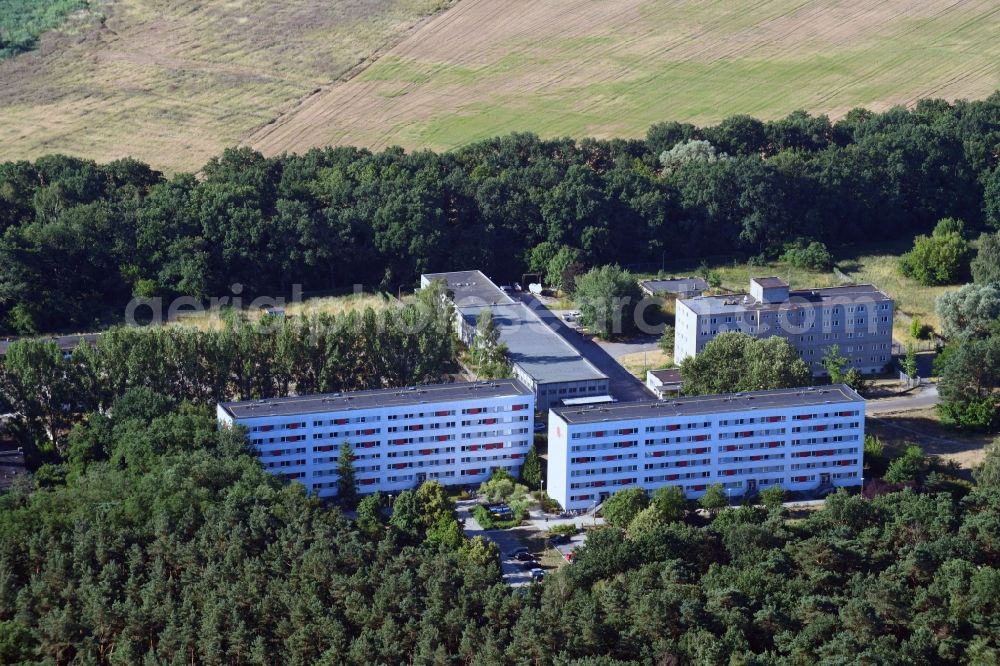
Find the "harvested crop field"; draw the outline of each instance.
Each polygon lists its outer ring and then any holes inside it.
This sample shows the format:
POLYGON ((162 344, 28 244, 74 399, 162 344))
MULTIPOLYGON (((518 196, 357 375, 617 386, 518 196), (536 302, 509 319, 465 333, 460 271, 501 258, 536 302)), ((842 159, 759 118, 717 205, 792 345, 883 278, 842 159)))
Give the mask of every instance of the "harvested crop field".
POLYGON ((982 98, 1000 87, 1000 6, 993 0, 639 0, 464 0, 433 18, 355 77, 309 98, 292 112, 251 134, 246 142, 270 154, 330 144, 355 144, 378 148, 391 145, 445 149, 493 135, 515 131, 533 131, 545 136, 641 136, 654 121, 675 120, 710 123, 739 112, 773 119, 800 108, 837 117, 859 104, 876 110, 926 97, 982 98))
POLYGON ((371 58, 395 44, 430 15, 453 0, 235 0, 203 2, 188 0, 91 0, 90 10, 74 15, 67 25, 45 34, 34 51, 0 61, 0 159, 26 159, 57 151, 104 161, 130 155, 167 171, 199 169, 207 159, 297 104, 304 97, 350 75, 371 58))

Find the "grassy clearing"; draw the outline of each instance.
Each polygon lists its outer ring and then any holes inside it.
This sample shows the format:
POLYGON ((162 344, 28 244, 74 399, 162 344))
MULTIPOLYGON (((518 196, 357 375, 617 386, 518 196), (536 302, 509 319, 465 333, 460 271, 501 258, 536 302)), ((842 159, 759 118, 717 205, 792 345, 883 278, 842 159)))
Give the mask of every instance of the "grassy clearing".
MULTIPOLYGON (((392 307, 396 300, 384 294, 350 294, 352 295, 310 298, 304 300, 300 303, 293 303, 285 306, 286 316, 306 316, 320 314, 331 314, 339 317, 354 312, 361 312, 370 307, 377 311, 392 307)), ((221 330, 225 327, 222 314, 219 310, 208 310, 204 311, 179 314, 175 325, 197 328, 204 331, 211 330, 221 330)), ((255 321, 264 315, 262 311, 247 309, 245 313, 250 320, 255 321)))
POLYGON ((651 123, 668 119, 710 124, 738 112, 771 119, 801 108, 837 116, 859 105, 880 109, 925 97, 966 98, 987 96, 1000 85, 1000 40, 996 40, 996 5, 990 0, 951 3, 944 0, 767 0, 750 4, 719 0, 624 0, 608 4, 582 0, 522 3, 511 0, 464 0, 387 53, 360 76, 330 90, 253 139, 265 151, 299 150, 318 143, 359 143, 375 148, 396 144, 406 147, 444 149, 512 131, 532 131, 545 136, 642 136, 651 123))
POLYGON ((866 431, 878 437, 886 447, 886 456, 891 457, 901 454, 909 445, 915 444, 921 447, 925 454, 939 456, 944 462, 954 462, 962 469, 968 471, 983 461, 985 454, 985 449, 994 439, 993 435, 980 433, 959 431, 943 426, 935 409, 930 409, 875 417, 870 415, 866 422, 866 431))
POLYGON ((673 362, 672 356, 660 350, 639 352, 627 354, 618 358, 617 361, 628 371, 635 376, 645 381, 647 370, 659 369, 671 366, 673 362))

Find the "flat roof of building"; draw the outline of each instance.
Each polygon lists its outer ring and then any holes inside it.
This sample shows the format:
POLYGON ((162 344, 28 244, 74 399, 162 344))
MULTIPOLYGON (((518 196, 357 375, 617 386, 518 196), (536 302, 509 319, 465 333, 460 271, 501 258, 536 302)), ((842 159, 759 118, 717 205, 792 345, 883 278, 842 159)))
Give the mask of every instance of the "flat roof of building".
POLYGON ((385 407, 440 403, 467 400, 474 398, 488 398, 508 396, 530 396, 534 394, 525 385, 514 379, 500 379, 492 381, 464 382, 445 384, 421 385, 410 387, 284 397, 261 400, 220 403, 221 407, 234 418, 242 419, 377 408, 385 407))
POLYGON ((763 288, 775 288, 788 287, 789 283, 780 277, 774 276, 768 277, 757 277, 751 278, 751 281, 756 283, 763 288))
POLYGON ((478 270, 428 274, 421 277, 429 281, 442 280, 452 294, 456 308, 469 325, 475 326, 483 309, 491 309, 502 342, 507 346, 509 362, 517 365, 538 384, 607 379, 606 375, 600 372, 560 335, 549 326, 528 306, 511 298, 478 270))
POLYGON ((644 287, 647 291, 654 294, 662 292, 671 293, 677 293, 698 290, 704 291, 710 288, 706 280, 700 277, 676 277, 664 279, 643 281, 639 284, 644 287))
POLYGON ((780 302, 770 303, 762 302, 745 293, 711 296, 701 296, 679 301, 697 314, 704 315, 751 310, 772 311, 803 306, 813 307, 858 302, 883 302, 892 300, 889 296, 871 284, 854 285, 790 291, 788 300, 780 302))
POLYGON ((582 408, 555 408, 551 410, 569 424, 575 424, 679 416, 688 416, 729 412, 740 412, 752 409, 760 410, 850 402, 864 402, 863 398, 845 384, 827 386, 687 397, 670 400, 636 403, 620 403, 582 408))
POLYGON ((675 383, 682 383, 682 377, 679 368, 670 368, 672 369, 649 370, 648 373, 664 384, 675 383))

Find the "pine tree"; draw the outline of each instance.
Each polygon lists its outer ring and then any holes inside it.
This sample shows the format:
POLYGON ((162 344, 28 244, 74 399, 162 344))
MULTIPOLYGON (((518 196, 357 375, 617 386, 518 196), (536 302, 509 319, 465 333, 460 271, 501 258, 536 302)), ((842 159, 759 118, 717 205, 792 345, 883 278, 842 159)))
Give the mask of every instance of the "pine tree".
POLYGON ((353 506, 357 499, 357 495, 356 482, 353 461, 354 455, 351 445, 345 441, 341 446, 339 452, 337 469, 338 473, 337 489, 338 491, 337 496, 339 500, 349 506, 353 506))
POLYGON ((540 487, 541 481, 541 462, 535 445, 533 444, 526 455, 520 473, 520 480, 529 487, 535 489, 540 487))

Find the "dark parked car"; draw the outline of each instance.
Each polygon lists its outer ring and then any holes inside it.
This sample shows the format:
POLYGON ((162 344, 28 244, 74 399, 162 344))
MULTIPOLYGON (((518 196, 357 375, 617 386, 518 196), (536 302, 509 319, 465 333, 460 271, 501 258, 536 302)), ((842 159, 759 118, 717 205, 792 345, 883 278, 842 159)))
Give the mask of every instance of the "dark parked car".
POLYGON ((569 535, 561 534, 557 534, 550 537, 550 543, 553 545, 562 545, 567 544, 571 542, 571 538, 569 535))
POLYGON ((524 561, 520 563, 523 569, 531 571, 537 568, 539 564, 536 560, 532 559, 533 560, 524 561))
POLYGON ((521 562, 532 562, 535 560, 535 556, 529 552, 525 551, 519 552, 514 555, 514 559, 515 559, 521 562))
POLYGON ((533 581, 540 581, 544 579, 545 574, 544 570, 540 568, 536 568, 531 570, 530 574, 533 581))

